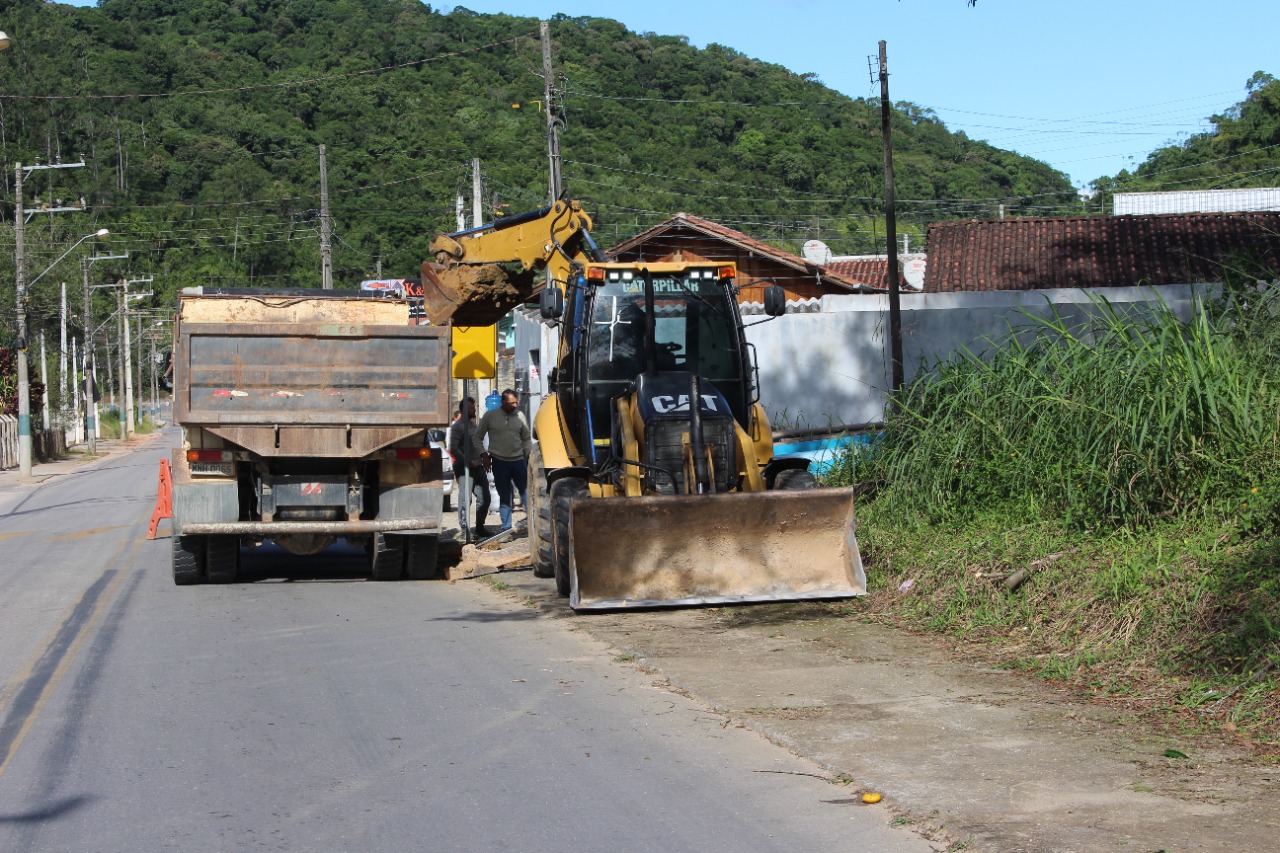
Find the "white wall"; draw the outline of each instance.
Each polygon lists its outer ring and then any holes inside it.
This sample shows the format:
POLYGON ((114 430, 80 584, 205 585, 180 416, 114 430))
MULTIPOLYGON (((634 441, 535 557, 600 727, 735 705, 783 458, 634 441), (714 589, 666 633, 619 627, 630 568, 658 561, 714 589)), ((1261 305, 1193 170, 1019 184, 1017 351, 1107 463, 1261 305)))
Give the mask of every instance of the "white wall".
MULTIPOLYGON (((761 324, 759 315, 745 317, 748 339, 756 346, 761 379, 761 398, 774 429, 817 429, 881 421, 891 374, 888 338, 888 295, 824 296, 821 314, 791 314, 761 324)), ((1035 325, 1027 315, 1050 317, 1055 305, 1060 316, 1072 327, 1097 312, 1089 294, 1101 294, 1119 310, 1152 311, 1162 300, 1181 320, 1192 317, 1196 293, 1205 286, 1171 285, 1154 287, 946 293, 905 293, 901 295, 904 371, 908 384, 917 373, 965 348, 978 353, 990 348, 989 340, 1003 337, 1011 328, 1030 329, 1035 325)))

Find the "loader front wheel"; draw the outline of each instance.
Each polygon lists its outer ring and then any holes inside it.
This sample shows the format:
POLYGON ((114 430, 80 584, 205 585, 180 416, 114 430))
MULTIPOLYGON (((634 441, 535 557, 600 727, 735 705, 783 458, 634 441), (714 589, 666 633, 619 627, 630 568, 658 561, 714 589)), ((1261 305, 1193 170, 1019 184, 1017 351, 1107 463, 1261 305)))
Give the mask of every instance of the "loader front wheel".
POLYGON ((817 488, 817 479, 810 471, 803 469, 790 469, 779 472, 775 477, 774 490, 807 490, 817 488))
POLYGON ((575 477, 569 477, 552 483, 549 494, 549 501, 551 508, 554 560, 554 574, 557 591, 561 597, 568 597, 571 591, 569 526, 571 505, 574 500, 589 497, 589 488, 585 481, 575 477))
POLYGON ((551 518, 551 506, 547 490, 546 479, 540 447, 534 447, 528 462, 528 487, 529 506, 526 513, 529 534, 532 568, 535 577, 546 578, 555 577, 553 533, 551 518))

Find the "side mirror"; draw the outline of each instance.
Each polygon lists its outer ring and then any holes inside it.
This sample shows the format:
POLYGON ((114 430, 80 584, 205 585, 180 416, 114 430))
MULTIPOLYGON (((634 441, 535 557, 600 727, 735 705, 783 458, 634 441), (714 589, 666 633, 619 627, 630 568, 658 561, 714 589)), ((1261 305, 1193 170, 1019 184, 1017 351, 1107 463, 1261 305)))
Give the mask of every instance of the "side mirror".
POLYGON ((785 291, 781 286, 774 284, 765 286, 764 297, 764 309, 767 316, 774 317, 778 317, 785 314, 786 306, 786 298, 785 291))
POLYGON ((564 311, 564 293, 552 283, 548 282, 540 293, 539 304, 540 314, 543 320, 559 320, 564 311))

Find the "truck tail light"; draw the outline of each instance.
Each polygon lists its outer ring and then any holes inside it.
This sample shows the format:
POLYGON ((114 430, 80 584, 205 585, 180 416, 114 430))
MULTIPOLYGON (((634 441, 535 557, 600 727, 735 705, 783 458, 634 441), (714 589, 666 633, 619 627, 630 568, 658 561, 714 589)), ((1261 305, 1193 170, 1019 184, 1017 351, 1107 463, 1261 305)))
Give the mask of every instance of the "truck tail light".
POLYGON ((233 453, 229 450, 197 450, 193 449, 186 452, 186 458, 188 462, 229 462, 233 461, 233 453))
POLYGON ((388 458, 404 461, 426 460, 431 458, 433 450, 429 447, 420 447, 418 448, 397 448, 392 451, 388 452, 388 458))

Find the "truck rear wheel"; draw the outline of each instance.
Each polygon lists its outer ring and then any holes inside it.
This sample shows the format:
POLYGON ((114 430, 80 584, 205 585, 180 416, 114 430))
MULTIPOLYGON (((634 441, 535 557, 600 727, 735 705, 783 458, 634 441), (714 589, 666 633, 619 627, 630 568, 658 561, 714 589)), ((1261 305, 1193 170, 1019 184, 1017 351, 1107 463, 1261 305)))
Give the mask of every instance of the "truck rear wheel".
POLYGON ((232 583, 237 579, 239 556, 239 537, 219 535, 207 537, 206 575, 210 583, 232 583))
POLYGON ((438 536, 404 536, 404 544, 406 574, 410 580, 428 580, 440 577, 437 564, 438 554, 438 536))
POLYGON ((589 497, 589 488, 585 481, 576 477, 568 477, 557 481, 550 488, 549 499, 552 521, 554 553, 554 574, 557 591, 561 597, 568 597, 571 591, 569 526, 571 505, 574 500, 589 497))
POLYGON ((171 539, 173 580, 176 585, 190 585, 199 583, 204 575, 206 560, 206 548, 203 536, 181 536, 173 535, 171 539))
POLYGON ((373 537, 370 553, 370 575, 374 581, 393 581, 401 579, 404 575, 405 563, 404 548, 400 537, 376 532, 373 537))
POLYGON ((540 447, 534 447, 528 462, 528 493, 530 506, 526 510, 533 573, 535 577, 550 578, 555 576, 554 561, 554 547, 552 539, 551 506, 547 491, 546 480, 540 447))

